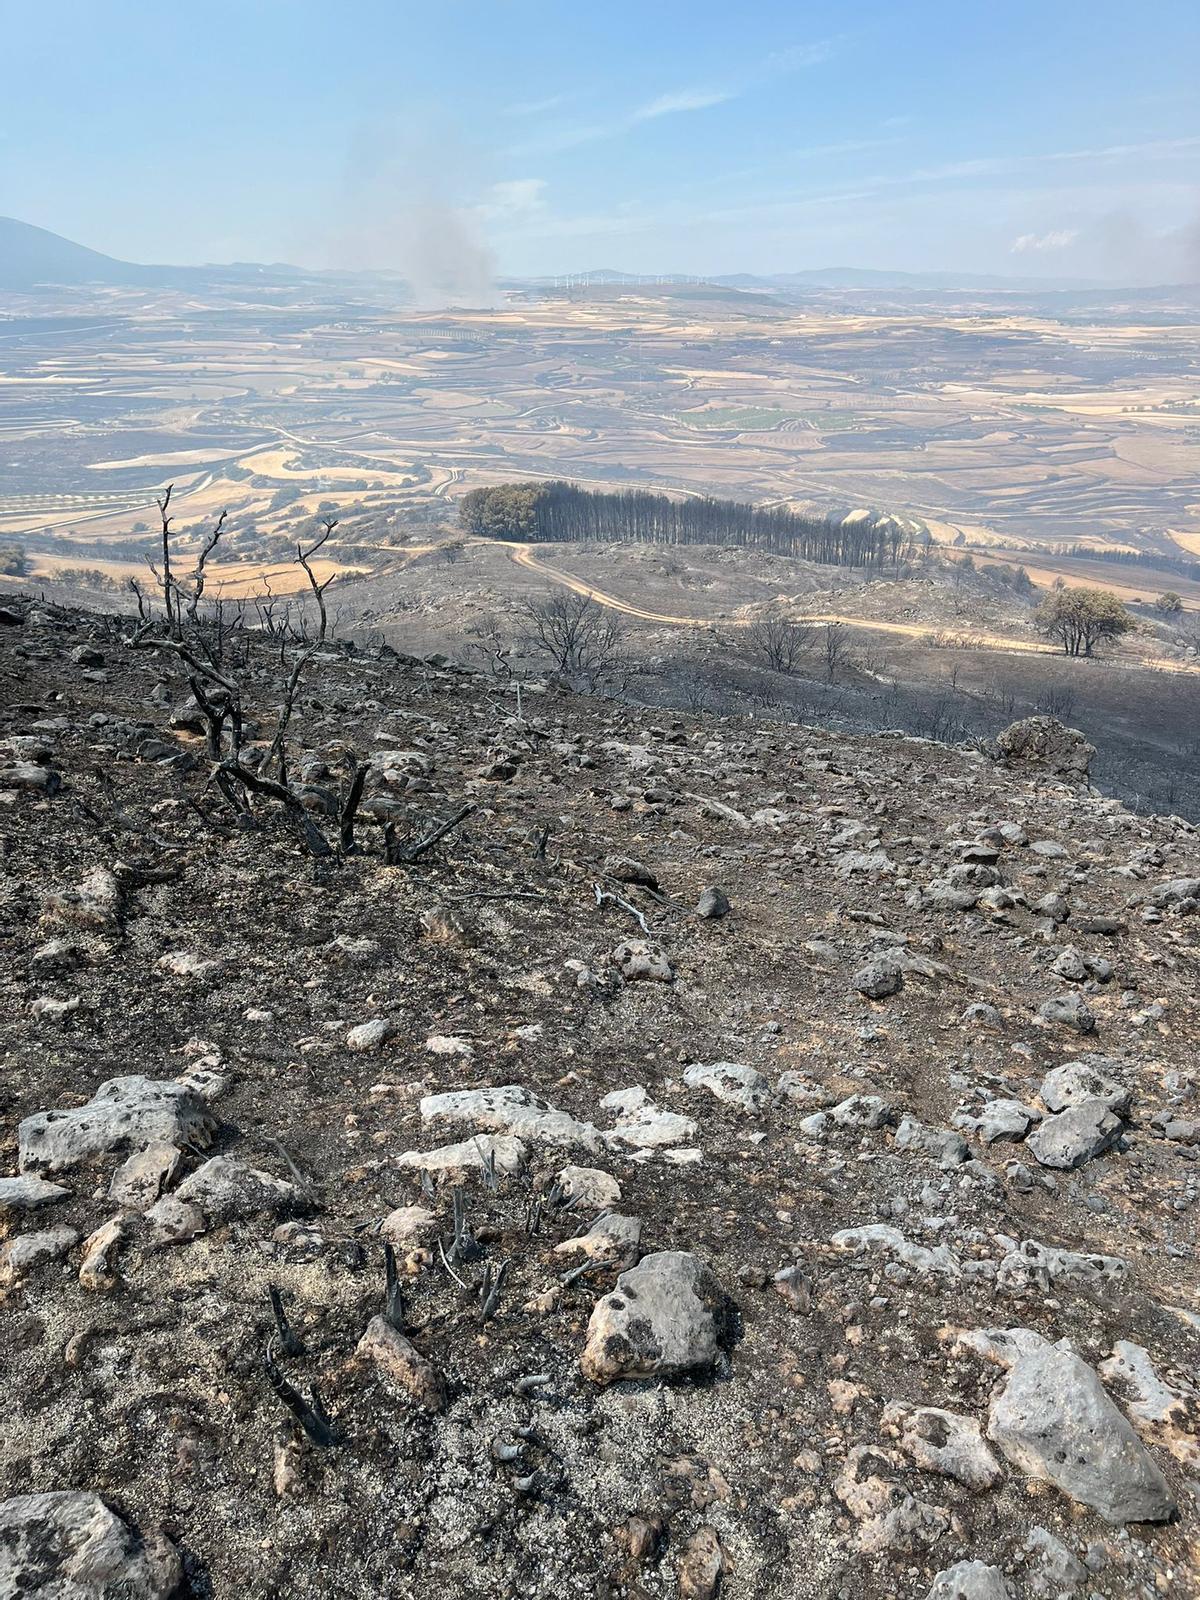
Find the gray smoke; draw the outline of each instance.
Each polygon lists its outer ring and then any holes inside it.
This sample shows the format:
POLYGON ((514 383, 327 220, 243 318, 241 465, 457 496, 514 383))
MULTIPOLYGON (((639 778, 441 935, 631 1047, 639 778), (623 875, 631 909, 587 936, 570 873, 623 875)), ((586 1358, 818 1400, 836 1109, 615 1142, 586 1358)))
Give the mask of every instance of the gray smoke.
POLYGON ((1123 210, 1109 213, 1081 234, 1079 243, 1092 254, 1103 276, 1131 283, 1183 284, 1200 282, 1200 211, 1182 226, 1168 229, 1155 229, 1134 211, 1123 210))
POLYGON ((434 138, 427 129, 416 134, 391 127, 362 124, 352 138, 332 227, 325 231, 327 266, 400 272, 407 281, 417 305, 434 308, 452 305, 481 307, 496 304, 492 256, 480 234, 477 208, 470 203, 465 158, 454 137, 434 138))

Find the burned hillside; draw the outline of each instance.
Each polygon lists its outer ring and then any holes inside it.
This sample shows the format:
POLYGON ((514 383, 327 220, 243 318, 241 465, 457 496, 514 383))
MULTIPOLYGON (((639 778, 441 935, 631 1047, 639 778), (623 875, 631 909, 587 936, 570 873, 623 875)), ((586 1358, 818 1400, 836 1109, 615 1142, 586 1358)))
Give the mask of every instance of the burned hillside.
POLYGON ((276 750, 294 648, 250 635, 239 646, 237 728, 162 630, 14 596, 0 601, 0 932, 4 953, 0 1040, 0 1346, 10 1391, 0 1462, 0 1595, 367 1597, 441 1594, 763 1600, 847 1596, 983 1600, 1200 1594, 1200 1285, 1195 1252, 1200 1110, 1196 1061, 1200 840, 1185 820, 1135 815, 1089 789, 1083 741, 1047 719, 1013 730, 989 752, 630 707, 527 683, 521 696, 449 662, 325 644, 310 651, 276 750))

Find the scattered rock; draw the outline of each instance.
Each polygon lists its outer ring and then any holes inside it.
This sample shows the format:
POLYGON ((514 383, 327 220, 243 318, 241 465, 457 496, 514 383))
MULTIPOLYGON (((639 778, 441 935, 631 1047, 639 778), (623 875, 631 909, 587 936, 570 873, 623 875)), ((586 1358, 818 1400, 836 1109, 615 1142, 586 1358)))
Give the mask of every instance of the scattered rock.
POLYGON ((56 1228, 15 1236, 0 1248, 0 1287, 12 1285, 45 1262, 62 1260, 79 1242, 80 1234, 73 1228, 62 1226, 56 1228))
POLYGON ((434 1175, 453 1179, 482 1169, 486 1161, 493 1162, 498 1176, 512 1176, 525 1165, 528 1149, 520 1139, 507 1135, 480 1134, 471 1140, 441 1147, 426 1152, 408 1151, 396 1158, 396 1165, 401 1169, 425 1170, 434 1175))
POLYGON ((158 1080, 132 1075, 102 1082, 91 1101, 77 1108, 36 1113, 19 1123, 19 1163, 22 1171, 61 1171, 97 1155, 135 1151, 154 1143, 208 1148, 218 1123, 206 1104, 193 1090, 176 1081, 158 1080))
POLYGON ((663 951, 656 945, 644 940, 625 940, 614 949, 612 959, 627 982, 643 981, 670 983, 674 981, 674 971, 663 951))
POLYGON ((22 1495, 0 1502, 0 1594, 37 1600, 136 1600, 168 1600, 182 1580, 182 1568, 175 1550, 164 1537, 139 1535, 108 1508, 98 1496, 80 1489, 22 1495))
POLYGON ((599 1169, 568 1166, 559 1171, 556 1181, 564 1198, 581 1206, 596 1209, 605 1209, 619 1203, 622 1197, 621 1185, 611 1174, 599 1169))
POLYGON ((427 1124, 447 1123, 468 1125, 482 1131, 505 1133, 519 1138, 562 1146, 580 1146, 591 1151, 599 1147, 600 1135, 594 1124, 582 1122, 556 1109, 521 1085, 511 1084, 495 1088, 455 1091, 424 1097, 420 1104, 421 1120, 427 1124))
POLYGON ((885 1407, 881 1420, 883 1428, 894 1430, 900 1448, 922 1470, 951 1477, 978 1493, 994 1487, 1003 1478, 1002 1469, 983 1440, 978 1424, 972 1419, 933 1407, 909 1405, 893 1400, 885 1407))
POLYGON ((357 1346, 357 1357, 370 1361, 406 1395, 425 1410, 436 1413, 444 1410, 447 1403, 447 1390, 444 1378, 404 1335, 400 1333, 380 1314, 371 1319, 357 1346))
POLYGON ((1102 1100, 1089 1100, 1044 1120, 1026 1142, 1026 1146, 1041 1165, 1058 1169, 1074 1169, 1109 1148, 1120 1136, 1123 1125, 1102 1100))
POLYGON ((768 1101, 770 1090, 769 1081, 752 1067, 728 1062, 718 1062, 706 1065, 696 1064, 684 1069, 683 1080, 688 1087, 706 1089, 717 1099, 749 1113, 759 1112, 768 1101))
POLYGON ((1095 1014, 1082 997, 1075 991, 1050 998, 1040 1007, 1038 1015, 1045 1022, 1069 1027, 1082 1034, 1094 1033, 1097 1025, 1095 1014))
POLYGON ((69 1197, 71 1192, 67 1187, 44 1180, 34 1175, 0 1178, 0 1217, 14 1214, 27 1213, 61 1201, 69 1197))
POLYGON ((988 1435, 1009 1462, 1030 1477, 1053 1484, 1077 1502, 1090 1506, 1112 1523, 1167 1520, 1175 1512, 1175 1501, 1163 1476, 1128 1423, 1105 1392, 1096 1373, 1065 1342, 1055 1345, 1025 1328, 960 1333, 959 1344, 1006 1368, 1008 1375, 989 1405, 988 1435))
POLYGON ((620 1274, 615 1289, 598 1301, 589 1322, 585 1347, 580 1364, 586 1378, 603 1385, 628 1377, 674 1377, 710 1368, 717 1359, 723 1318, 723 1296, 711 1272, 695 1255, 672 1250, 646 1256, 638 1266, 620 1274))
POLYGON ((703 889, 695 908, 697 917, 707 920, 717 920, 729 914, 731 908, 729 900, 723 890, 714 885, 703 889))
POLYGON ((346 1046, 352 1052, 363 1053, 379 1049, 395 1032, 394 1024, 387 1019, 377 1018, 357 1025, 350 1030, 346 1038, 346 1046))
POLYGON ((272 1176, 235 1157, 221 1156, 209 1159, 180 1184, 174 1196, 177 1201, 198 1207, 210 1225, 258 1214, 275 1214, 305 1207, 306 1201, 295 1184, 272 1176))
POLYGON ((1012 1600, 1012 1592, 1000 1569, 977 1560, 962 1561, 937 1573, 925 1600, 1012 1600))
POLYGON ((119 1205, 137 1211, 146 1211, 156 1202, 175 1177, 181 1164, 182 1154, 175 1145, 163 1143, 152 1143, 129 1157, 114 1174, 109 1187, 109 1198, 119 1205))
POLYGON ((884 1552, 911 1553, 932 1546, 950 1529, 950 1512, 912 1496, 902 1480, 907 1470, 903 1459, 897 1452, 864 1445, 851 1448, 834 1487, 839 1499, 859 1522, 858 1547, 866 1553, 884 1552))
POLYGON ((1082 782, 1086 780, 1096 751, 1079 730, 1069 728, 1055 717, 1038 715, 1012 723, 997 736, 992 747, 993 758, 1007 765, 1019 765, 1041 769, 1052 775, 1082 782))
POLYGON ((866 963, 854 974, 853 985, 858 992, 871 999, 882 999, 897 993, 903 988, 904 980, 902 968, 894 958, 887 956, 877 956, 866 963))

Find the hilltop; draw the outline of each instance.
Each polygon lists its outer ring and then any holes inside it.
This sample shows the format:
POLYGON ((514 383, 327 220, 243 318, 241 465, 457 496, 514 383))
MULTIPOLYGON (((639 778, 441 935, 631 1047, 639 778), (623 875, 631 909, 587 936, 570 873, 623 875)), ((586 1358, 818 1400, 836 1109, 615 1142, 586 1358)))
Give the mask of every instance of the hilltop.
POLYGON ((986 750, 630 707, 534 682, 516 693, 443 658, 242 634, 208 641, 241 704, 241 767, 205 754, 205 703, 219 697, 153 624, 0 596, 0 816, 4 832, 0 1338, 11 1397, 0 1459, 0 1553, 17 1592, 288 1596, 471 1595, 988 1600, 1196 1593, 1200 1282, 1195 1259, 1199 841, 1180 818, 1136 816, 1087 787, 1088 745, 1050 718, 1019 725, 986 750), (283 741, 286 804, 256 790, 295 663, 295 707, 283 741))

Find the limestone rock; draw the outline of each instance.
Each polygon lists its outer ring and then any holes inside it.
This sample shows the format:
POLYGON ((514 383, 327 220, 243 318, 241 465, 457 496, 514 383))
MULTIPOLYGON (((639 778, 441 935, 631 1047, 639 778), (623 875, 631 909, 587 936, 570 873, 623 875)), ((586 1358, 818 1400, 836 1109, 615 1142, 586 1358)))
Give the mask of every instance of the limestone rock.
POLYGON ((1083 1035, 1096 1031, 1096 1018, 1094 1013, 1079 993, 1072 991, 1049 999, 1040 1007, 1038 1015, 1043 1021, 1071 1028, 1083 1035))
POLYGON ((130 1156, 114 1174, 109 1187, 109 1198, 119 1205, 135 1211, 145 1211, 155 1204, 177 1173, 182 1159, 182 1152, 172 1144, 156 1142, 130 1156))
POLYGON ((614 949, 612 958, 626 981, 653 981, 667 983, 674 982, 674 972, 669 960, 658 946, 646 940, 633 939, 624 941, 614 949))
POLYGON ((677 1569, 679 1600, 714 1600, 721 1594, 726 1564, 723 1547, 715 1529, 705 1525, 689 1538, 681 1553, 677 1569))
POLYGON ((116 929, 120 922, 121 890, 115 874, 107 868, 98 866, 91 869, 76 887, 47 896, 43 903, 43 917, 45 921, 97 931, 116 929))
POLYGON ((980 1114, 975 1115, 965 1112, 956 1112, 952 1118, 955 1127, 976 1134, 986 1145, 1000 1140, 1018 1140, 1024 1137, 1029 1127, 1041 1117, 1039 1112, 1017 1101, 1005 1098, 997 1098, 987 1102, 980 1114))
POLYGON ((84 1243, 79 1275, 80 1286, 91 1292, 107 1293, 116 1288, 119 1280, 116 1262, 118 1250, 126 1235, 126 1225, 123 1217, 118 1214, 92 1233, 84 1243))
POLYGON ((644 1089, 637 1087, 630 1090, 612 1092, 600 1101, 601 1108, 618 1110, 618 1120, 613 1130, 605 1136, 609 1143, 618 1142, 644 1151, 678 1145, 695 1136, 699 1130, 695 1121, 681 1114, 658 1109, 649 1099, 644 1089))
POLYGON ((445 1409, 447 1396, 445 1380, 433 1365, 400 1333, 380 1314, 371 1319, 357 1346, 357 1355, 372 1362, 406 1394, 426 1411, 439 1412, 445 1409))
POLYGON ((350 1030, 346 1038, 346 1045, 349 1050, 356 1053, 363 1053, 379 1049, 393 1034, 395 1030, 393 1023, 386 1019, 376 1018, 357 1025, 350 1030))
POLYGON ((438 1220, 434 1212, 426 1207, 414 1204, 395 1208, 384 1218, 379 1227, 380 1236, 395 1247, 407 1248, 436 1236, 439 1230, 438 1220))
POLYGON ((30 1600, 116 1600, 167 1600, 181 1582, 182 1568, 174 1548, 161 1536, 142 1537, 111 1511, 97 1495, 80 1489, 22 1495, 0 1502, 0 1592, 7 1597, 23 1596, 30 1600))
POLYGON ((579 1146, 592 1151, 600 1146, 600 1134, 593 1124, 582 1122, 555 1108, 521 1085, 509 1084, 501 1087, 448 1092, 424 1097, 419 1104, 422 1121, 428 1124, 443 1122, 465 1124, 476 1129, 564 1146, 579 1146))
POLYGON ((62 1226, 55 1228, 16 1236, 0 1248, 0 1286, 8 1286, 18 1282, 30 1272, 45 1262, 61 1260, 79 1243, 79 1233, 73 1228, 62 1226))
POLYGON ((904 983, 903 972, 899 963, 891 956, 877 956, 865 963, 854 975, 853 986, 858 992, 871 999, 883 999, 901 991, 904 983))
POLYGON ((723 890, 715 886, 709 886, 702 891, 695 908, 697 916, 705 920, 717 920, 727 915, 731 909, 729 900, 723 890))
POLYGON ((723 1061, 710 1064, 696 1064, 684 1069, 683 1080, 688 1087, 706 1089, 717 1099, 749 1113, 760 1111, 768 1099, 770 1090, 768 1079, 751 1067, 723 1061))
POLYGON ((838 1498, 859 1522, 858 1548, 867 1553, 887 1551, 910 1553, 935 1544, 950 1527, 950 1512, 912 1496, 902 1481, 907 1474, 905 1462, 897 1452, 864 1445, 852 1448, 834 1487, 838 1498))
POLYGON ((1100 1099, 1085 1102, 1044 1120, 1026 1142, 1026 1146, 1041 1165, 1057 1169, 1069 1170, 1080 1166, 1112 1145, 1123 1131, 1123 1124, 1100 1099))
POLYGON ((959 1344, 1008 1369, 1007 1379, 990 1401, 988 1435, 1009 1462, 1030 1477, 1053 1484, 1076 1501, 1091 1507, 1112 1523, 1168 1520, 1176 1505, 1164 1478, 1127 1421, 1106 1393, 1096 1373, 1064 1342, 1054 1346, 1032 1331, 1016 1328, 960 1333, 959 1344))
POLYGON ((629 1268, 637 1262, 642 1229, 641 1219, 614 1213, 608 1213, 596 1220, 585 1233, 563 1241, 555 1246, 555 1253, 604 1264, 610 1267, 629 1268))
POLYGON ((134 1075, 112 1079, 100 1085, 92 1100, 77 1108, 36 1113, 19 1123, 19 1163, 22 1171, 46 1172, 63 1170, 98 1155, 139 1150, 157 1142, 181 1146, 190 1144, 204 1150, 210 1143, 218 1123, 204 1101, 185 1084, 134 1075))
POLYGON ((1069 728, 1055 717, 1038 715, 1014 722, 997 735, 991 750, 993 758, 1006 765, 1017 765, 1041 769, 1051 775, 1085 782, 1096 751, 1079 730, 1069 728))
POLYGON ((660 886, 656 873, 644 863, 629 857, 618 855, 609 855, 604 860, 602 868, 603 875, 624 884, 643 886, 657 892, 660 886))
POLYGON ((1100 1101, 1116 1115, 1125 1116, 1130 1110, 1132 1095, 1130 1088, 1112 1074, 1112 1069, 1119 1069, 1121 1064, 1111 1058, 1093 1053, 1078 1057, 1051 1070, 1042 1081, 1040 1097, 1051 1113, 1061 1112, 1089 1101, 1100 1101))
POLYGON ((598 1301, 590 1318, 581 1366, 586 1377, 601 1385, 629 1377, 673 1377, 711 1367, 717 1358, 723 1318, 723 1297, 713 1274, 694 1254, 673 1251, 647 1255, 639 1265, 620 1274, 615 1289, 598 1301))
POLYGON ((944 1569, 937 1574, 925 1600, 1012 1600, 1012 1592, 1000 1569, 977 1560, 958 1562, 953 1567, 944 1569))
POLYGON ((437 1148, 428 1152, 408 1151, 396 1158, 396 1165, 402 1169, 427 1171, 434 1175, 453 1178, 481 1170, 486 1159, 494 1161, 495 1170, 499 1176, 512 1176, 524 1166, 527 1156, 527 1146, 514 1136, 481 1134, 470 1140, 437 1148))
POLYGON ((922 1470, 950 1476, 976 1492, 993 1488, 1003 1478, 1000 1466, 982 1438, 979 1425, 972 1419, 934 1407, 910 1405, 893 1400, 885 1407, 881 1420, 883 1427, 895 1430, 900 1449, 922 1470))
POLYGON ((567 1166, 558 1173, 556 1181, 564 1198, 581 1206, 599 1210, 614 1206, 620 1202, 622 1194, 621 1185, 615 1177, 601 1169, 567 1166))
POLYGON ((174 1197, 179 1202, 197 1206, 211 1225, 257 1214, 274 1214, 304 1208, 304 1198, 295 1184, 274 1177, 235 1157, 221 1156, 206 1161, 179 1185, 174 1197))
POLYGON ((968 1147, 959 1132, 930 1128, 912 1116, 905 1116, 896 1131, 894 1149, 931 1157, 944 1169, 951 1169, 967 1160, 969 1155, 968 1147))
POLYGON ((30 1175, 0 1178, 0 1217, 30 1212, 66 1199, 72 1192, 67 1187, 30 1175))

